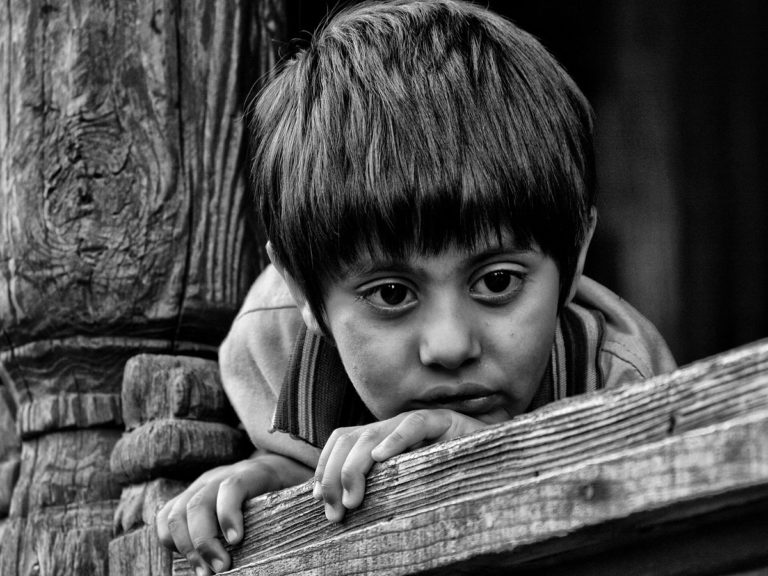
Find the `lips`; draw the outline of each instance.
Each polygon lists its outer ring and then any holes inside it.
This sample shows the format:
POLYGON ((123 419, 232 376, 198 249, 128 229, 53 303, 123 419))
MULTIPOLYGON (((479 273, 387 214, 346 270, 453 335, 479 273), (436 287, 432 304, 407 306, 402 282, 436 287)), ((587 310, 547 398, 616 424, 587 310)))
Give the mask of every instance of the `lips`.
POLYGON ((469 415, 479 415, 488 413, 498 408, 504 404, 505 398, 501 393, 492 391, 478 385, 464 385, 450 390, 443 388, 433 390, 414 402, 417 408, 442 409, 447 409, 469 415))

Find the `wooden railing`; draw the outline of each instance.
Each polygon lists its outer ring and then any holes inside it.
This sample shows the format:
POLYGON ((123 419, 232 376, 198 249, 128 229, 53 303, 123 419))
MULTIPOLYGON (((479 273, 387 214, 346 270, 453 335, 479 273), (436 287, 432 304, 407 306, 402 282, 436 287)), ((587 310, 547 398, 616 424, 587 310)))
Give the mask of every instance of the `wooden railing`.
MULTIPOLYGON (((375 467, 369 478, 365 502, 337 525, 326 522, 321 505, 312 499, 310 483, 253 499, 245 505, 245 542, 230 549, 237 575, 340 574, 492 574, 512 571, 516 574, 725 574, 768 567, 768 339, 704 360, 645 382, 562 401, 475 434, 405 454, 375 467)), ((150 553, 152 512, 170 495, 157 488, 143 507, 147 522, 139 539, 129 532, 119 538, 144 542, 131 548, 131 569, 117 569, 127 550, 113 544, 117 562, 110 561, 111 576, 146 573, 135 569, 137 558, 150 553)), ((177 558, 171 567, 166 559, 163 574, 193 575, 187 561, 177 558)))

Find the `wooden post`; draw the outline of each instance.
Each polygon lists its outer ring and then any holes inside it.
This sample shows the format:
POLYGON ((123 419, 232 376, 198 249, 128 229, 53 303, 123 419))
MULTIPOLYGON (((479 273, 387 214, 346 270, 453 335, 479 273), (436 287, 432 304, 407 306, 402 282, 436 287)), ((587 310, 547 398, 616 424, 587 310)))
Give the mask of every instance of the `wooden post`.
POLYGON ((201 471, 245 458, 253 448, 244 433, 236 428, 237 419, 222 389, 217 363, 209 360, 174 356, 138 355, 127 362, 123 381, 122 402, 126 433, 116 445, 111 457, 111 468, 115 477, 125 484, 115 518, 117 536, 109 545, 109 576, 171 576, 172 554, 159 543, 154 523, 158 509, 188 485, 201 471))
POLYGON ((0 4, 0 360, 9 373, 22 443, 20 476, 13 494, 0 560, 0 573, 4 575, 107 574, 107 550, 120 489, 109 468, 109 459, 123 426, 119 399, 124 363, 136 353, 171 353, 212 357, 263 258, 254 228, 246 182, 243 106, 252 82, 272 65, 270 35, 282 33, 279 0, 185 1, 10 0, 0 4))
POLYGON ((10 377, 0 363, 0 556, 2 552, 6 529, 8 525, 7 518, 10 506, 12 492, 18 477, 20 442, 16 431, 15 420, 15 403, 10 394, 10 377))

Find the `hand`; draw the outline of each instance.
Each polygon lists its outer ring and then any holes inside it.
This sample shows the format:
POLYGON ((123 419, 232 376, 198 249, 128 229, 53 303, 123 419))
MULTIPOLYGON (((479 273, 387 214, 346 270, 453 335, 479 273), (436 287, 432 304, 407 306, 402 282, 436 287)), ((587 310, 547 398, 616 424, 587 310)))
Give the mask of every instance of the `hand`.
POLYGON ((448 409, 424 409, 400 414, 390 419, 359 427, 339 428, 332 433, 322 452, 316 469, 313 496, 316 500, 324 500, 326 517, 331 522, 342 521, 346 510, 358 507, 362 502, 365 490, 365 477, 375 462, 380 462, 425 443, 434 443, 462 436, 487 426, 483 422, 448 409))
POLYGON ((217 467, 204 473, 183 492, 165 504, 158 514, 156 520, 158 535, 162 544, 177 551, 186 557, 199 576, 208 576, 212 571, 219 572, 229 569, 231 560, 218 535, 222 533, 230 545, 241 541, 243 534, 242 505, 244 501, 258 495, 295 485, 307 480, 311 475, 311 469, 289 458, 275 454, 264 454, 234 464, 217 467))

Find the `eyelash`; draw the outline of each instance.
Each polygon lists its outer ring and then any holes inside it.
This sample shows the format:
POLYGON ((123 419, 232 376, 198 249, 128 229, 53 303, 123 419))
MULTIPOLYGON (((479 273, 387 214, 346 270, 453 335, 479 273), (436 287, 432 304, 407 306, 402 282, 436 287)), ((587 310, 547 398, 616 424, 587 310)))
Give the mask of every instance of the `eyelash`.
POLYGON ((397 280, 387 280, 376 283, 368 288, 364 289, 357 299, 371 307, 380 314, 395 316, 405 312, 416 304, 415 295, 415 291, 409 287, 404 282, 397 280), (388 286, 393 286, 402 287, 409 293, 413 295, 414 300, 403 304, 398 304, 392 305, 384 303, 383 305, 372 302, 371 297, 388 286))
POLYGON ((474 292, 476 298, 485 303, 491 305, 502 305, 512 300, 522 289, 528 276, 521 270, 505 268, 491 268, 480 272, 472 283, 470 289, 470 293, 474 292), (503 290, 503 292, 484 295, 481 295, 473 288, 479 283, 493 274, 504 273, 508 276, 510 287, 503 290))

